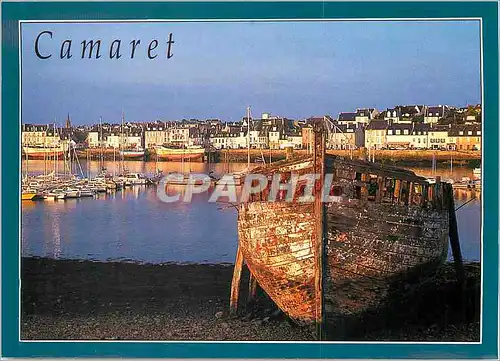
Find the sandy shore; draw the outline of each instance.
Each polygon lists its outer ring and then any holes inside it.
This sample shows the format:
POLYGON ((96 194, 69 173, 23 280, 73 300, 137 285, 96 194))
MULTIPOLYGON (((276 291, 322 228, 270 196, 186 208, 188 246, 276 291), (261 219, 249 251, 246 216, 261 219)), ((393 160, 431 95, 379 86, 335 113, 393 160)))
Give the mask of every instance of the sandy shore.
MULTIPOLYGON (((263 292, 259 292, 256 302, 250 305, 244 304, 246 289, 242 289, 240 311, 238 318, 228 318, 230 284, 233 270, 232 265, 143 265, 128 263, 54 260, 33 258, 22 258, 22 299, 21 339, 88 339, 129 340, 313 340, 312 334, 295 325, 284 316, 263 292)), ((468 279, 464 302, 457 302, 460 298, 454 279, 453 268, 448 264, 438 273, 433 281, 419 284, 410 296, 395 297, 386 308, 358 317, 351 333, 344 339, 357 340, 471 341, 479 341, 479 294, 480 264, 468 264, 466 268, 468 279)), ((242 277, 243 285, 249 278, 245 271, 242 277)))

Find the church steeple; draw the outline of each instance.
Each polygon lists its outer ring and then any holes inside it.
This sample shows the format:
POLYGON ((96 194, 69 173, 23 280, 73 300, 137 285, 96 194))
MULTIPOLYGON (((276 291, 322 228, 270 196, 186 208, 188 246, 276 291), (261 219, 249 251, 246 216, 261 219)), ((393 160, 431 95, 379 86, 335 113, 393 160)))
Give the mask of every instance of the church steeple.
POLYGON ((71 128, 70 114, 68 113, 66 121, 66 128, 71 128))

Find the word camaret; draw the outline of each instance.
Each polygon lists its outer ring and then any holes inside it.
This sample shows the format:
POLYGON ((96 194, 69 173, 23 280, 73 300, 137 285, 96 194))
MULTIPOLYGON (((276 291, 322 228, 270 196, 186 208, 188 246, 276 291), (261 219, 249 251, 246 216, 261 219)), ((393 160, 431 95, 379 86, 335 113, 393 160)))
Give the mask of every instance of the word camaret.
POLYGON ((37 57, 41 59, 49 59, 54 56, 63 59, 79 58, 84 59, 95 59, 104 58, 115 59, 126 58, 133 59, 140 56, 150 59, 161 58, 170 59, 173 55, 173 45, 175 42, 173 39, 173 34, 169 32, 168 39, 163 43, 155 39, 142 44, 140 39, 135 39, 129 42, 123 42, 118 38, 106 45, 102 40, 84 40, 78 43, 70 39, 63 40, 57 50, 59 50, 57 55, 50 50, 54 47, 53 40, 53 31, 43 31, 39 33, 34 42, 34 51, 37 57))

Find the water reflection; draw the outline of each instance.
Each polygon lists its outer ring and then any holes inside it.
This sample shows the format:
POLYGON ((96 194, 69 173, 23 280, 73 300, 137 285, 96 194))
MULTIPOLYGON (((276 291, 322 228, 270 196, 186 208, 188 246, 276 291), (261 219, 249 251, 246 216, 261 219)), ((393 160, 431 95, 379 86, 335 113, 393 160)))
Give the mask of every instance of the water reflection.
MULTIPOLYGON (((98 194, 96 198, 71 199, 66 201, 22 202, 22 254, 26 256, 32 255, 56 258, 107 260, 131 260, 154 263, 169 262, 234 262, 237 243, 237 213, 234 207, 224 203, 208 203, 210 193, 194 194, 191 202, 164 203, 159 200, 156 193, 156 187, 137 186, 116 192, 98 194)), ((455 191, 456 207, 469 202, 457 211, 460 238, 464 258, 470 260, 480 260, 481 191, 462 189, 455 191)), ((246 169, 246 164, 215 164, 193 163, 189 167, 184 164, 184 171, 207 173, 212 170, 218 175, 228 172, 246 169)), ((154 173, 157 165, 153 162, 139 162, 127 162, 127 167, 133 172, 154 173)), ((452 176, 458 181, 463 177, 472 177, 472 169, 455 167, 452 174, 447 169, 439 174, 444 178, 452 176)), ((165 173, 183 170, 182 163, 157 163, 165 173)), ((43 161, 30 161, 30 172, 44 173, 43 161)), ((432 169, 416 168, 417 173, 426 176, 432 175, 432 169)), ((92 174, 98 173, 98 162, 89 162, 92 174)), ((182 186, 169 186, 174 190, 182 195, 186 189, 182 186)), ((112 170, 113 163, 107 162, 108 171, 112 170)))
MULTIPOLYGON (((197 173, 208 173, 212 170, 217 176, 225 173, 241 171, 247 167, 247 163, 212 163, 184 162, 160 162, 126 161, 124 166, 127 171, 148 174, 155 174, 158 170, 162 170, 164 174, 171 172, 175 172, 186 173, 190 172, 197 173)), ((85 177, 89 174, 93 177, 101 172, 99 161, 92 161, 80 160, 80 167, 74 167, 74 173, 85 177)), ((29 160, 28 165, 28 170, 29 174, 38 175, 51 172, 57 168, 54 165, 54 161, 48 161, 46 168, 43 160, 29 160)), ((104 161, 104 168, 111 174, 118 174, 122 172, 123 166, 118 162, 108 161, 104 161)), ((59 161, 58 170, 64 170, 64 161, 59 161)), ((26 165, 24 161, 22 164, 22 172, 26 173, 26 165)))
MULTIPOLYGON (((53 246, 53 255, 52 253, 53 258, 57 259, 60 257, 61 251, 61 245, 60 224, 60 219, 59 215, 54 215, 52 218, 52 224, 53 246)), ((50 240, 50 237, 47 237, 47 240, 50 240)))

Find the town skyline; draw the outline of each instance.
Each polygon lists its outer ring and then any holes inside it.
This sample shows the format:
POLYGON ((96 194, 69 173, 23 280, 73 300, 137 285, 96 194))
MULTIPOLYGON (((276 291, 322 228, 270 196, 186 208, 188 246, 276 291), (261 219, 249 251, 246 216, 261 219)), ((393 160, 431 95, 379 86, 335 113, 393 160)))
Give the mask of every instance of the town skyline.
POLYGON ((480 34, 478 21, 335 22, 182 23, 90 24, 22 24, 22 123, 41 123, 58 119, 62 123, 69 111, 75 124, 88 124, 103 119, 120 119, 123 110, 127 120, 186 119, 206 119, 217 118, 232 122, 242 119, 249 104, 255 116, 267 112, 290 118, 299 119, 326 114, 334 115, 361 107, 384 109, 400 104, 452 104, 463 105, 480 103, 480 34), (122 39, 124 46, 132 39, 141 39, 146 47, 152 39, 161 39, 171 33, 175 34, 175 49, 171 60, 134 58, 109 59, 107 46, 115 39, 122 39), (102 38, 104 57, 100 59, 79 59, 80 41, 102 38), (52 31, 53 37, 44 37, 40 45, 43 54, 53 54, 53 58, 42 60, 33 51, 34 41, 41 31, 52 31), (68 39, 73 41, 73 59, 59 59, 60 45, 68 39))
MULTIPOLYGON (((72 126, 80 127, 81 126, 95 126, 100 123, 113 125, 120 124, 122 120, 122 114, 124 124, 129 123, 135 123, 139 124, 143 123, 166 122, 201 121, 199 122, 215 120, 225 123, 235 123, 244 121, 246 117, 246 112, 238 118, 232 119, 225 119, 216 116, 214 117, 201 118, 187 117, 179 119, 167 118, 168 117, 147 119, 146 118, 136 119, 128 119, 125 110, 112 118, 107 119, 100 116, 96 119, 88 120, 81 122, 75 122, 72 113, 68 112, 62 116, 43 122, 22 122, 22 124, 29 125, 48 125, 52 127, 55 123, 57 127, 65 127, 68 118, 72 126)), ((466 109, 469 107, 483 106, 480 102, 457 105, 458 104, 398 104, 383 108, 377 107, 357 107, 354 109, 345 109, 335 114, 331 113, 319 114, 313 114, 303 117, 286 116, 282 114, 277 114, 271 111, 254 112, 252 109, 251 119, 261 119, 263 115, 297 121, 306 121, 307 119, 327 116, 337 121, 340 114, 355 113, 359 110, 370 109, 376 110, 380 113, 383 113, 390 109, 401 107, 416 106, 423 106, 424 108, 435 107, 445 107, 451 109, 466 109)))

